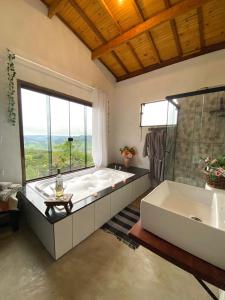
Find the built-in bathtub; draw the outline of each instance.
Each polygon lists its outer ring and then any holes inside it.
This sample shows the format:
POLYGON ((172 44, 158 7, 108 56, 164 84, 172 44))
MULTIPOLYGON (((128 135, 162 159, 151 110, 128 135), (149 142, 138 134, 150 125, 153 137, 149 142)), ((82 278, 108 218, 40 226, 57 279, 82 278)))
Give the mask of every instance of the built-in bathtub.
POLYGON ((65 192, 71 192, 74 194, 73 203, 73 207, 69 216, 64 209, 50 211, 49 215, 45 215, 46 206, 44 203, 49 194, 53 193, 55 179, 44 180, 27 184, 23 189, 23 191, 18 193, 21 208, 26 218, 27 222, 50 254, 56 260, 76 246, 113 217, 116 214, 150 188, 148 170, 139 168, 131 167, 127 169, 115 170, 115 165, 111 165, 111 167, 99 170, 93 169, 86 170, 83 172, 72 173, 64 176, 65 192), (78 186, 81 189, 77 190, 78 186))
MULTIPOLYGON (((66 175, 62 175, 63 179, 64 193, 73 194, 72 203, 74 204, 88 197, 92 196, 97 197, 100 192, 110 187, 115 188, 117 184, 122 182, 126 183, 129 178, 135 175, 135 174, 114 169, 108 168, 104 168, 98 169, 92 168, 88 170, 88 173, 83 174, 83 172, 74 172, 66 175)), ((46 198, 50 196, 54 195, 55 185, 55 178, 52 178, 43 180, 27 184, 40 193, 40 195, 46 198)))

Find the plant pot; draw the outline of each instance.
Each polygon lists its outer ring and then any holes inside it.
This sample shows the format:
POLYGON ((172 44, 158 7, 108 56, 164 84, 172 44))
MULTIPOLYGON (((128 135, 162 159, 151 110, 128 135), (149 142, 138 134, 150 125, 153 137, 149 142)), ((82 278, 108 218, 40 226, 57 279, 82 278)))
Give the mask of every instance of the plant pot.
POLYGON ((207 184, 212 187, 215 188, 220 189, 224 189, 225 191, 225 177, 221 176, 216 177, 215 180, 212 180, 210 176, 209 177, 209 173, 205 172, 204 172, 206 179, 207 184))

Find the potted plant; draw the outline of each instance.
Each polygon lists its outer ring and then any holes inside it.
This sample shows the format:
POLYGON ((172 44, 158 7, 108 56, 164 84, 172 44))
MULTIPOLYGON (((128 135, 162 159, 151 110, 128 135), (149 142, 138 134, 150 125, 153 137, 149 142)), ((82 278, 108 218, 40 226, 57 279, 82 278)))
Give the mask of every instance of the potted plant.
POLYGON ((213 159, 211 159, 208 157, 201 160, 203 164, 203 174, 204 172, 206 178, 207 184, 215 188, 224 189, 225 189, 225 154, 223 155, 213 159))
POLYGON ((128 168, 130 160, 133 158, 136 153, 135 149, 133 148, 135 147, 131 147, 131 148, 127 146, 124 147, 119 149, 123 158, 124 164, 125 167, 128 168))

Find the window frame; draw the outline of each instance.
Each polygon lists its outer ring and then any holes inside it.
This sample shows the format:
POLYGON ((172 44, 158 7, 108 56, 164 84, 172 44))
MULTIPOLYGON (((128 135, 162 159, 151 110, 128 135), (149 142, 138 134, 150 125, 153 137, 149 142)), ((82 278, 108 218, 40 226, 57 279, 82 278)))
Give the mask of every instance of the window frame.
POLYGON ((150 104, 158 102, 163 102, 167 101, 169 104, 169 102, 173 105, 179 110, 179 105, 178 105, 175 103, 174 103, 173 99, 169 99, 165 98, 166 99, 161 99, 148 102, 141 103, 140 108, 140 125, 138 125, 142 128, 157 127, 165 127, 169 125, 142 125, 143 111, 143 106, 147 104, 150 104))
MULTIPOLYGON (((33 182, 35 181, 53 177, 57 176, 54 174, 33 179, 27 180, 26 177, 25 153, 24 142, 23 120, 22 107, 22 93, 21 91, 23 88, 32 91, 41 93, 46 95, 47 96, 59 98, 67 101, 72 102, 90 107, 93 107, 92 103, 86 100, 56 91, 45 87, 42 87, 38 85, 25 81, 18 79, 17 80, 18 111, 19 132, 20 140, 20 145, 21 159, 22 177, 22 181, 23 185, 29 182, 33 182)), ((94 167, 94 165, 92 166, 86 167, 74 170, 64 172, 61 174, 67 174, 80 171, 85 169, 89 169, 94 167)), ((86 148, 86 142, 85 144, 85 152, 86 154, 87 149, 86 148)), ((86 156, 85 154, 85 164, 86 166, 86 156)))

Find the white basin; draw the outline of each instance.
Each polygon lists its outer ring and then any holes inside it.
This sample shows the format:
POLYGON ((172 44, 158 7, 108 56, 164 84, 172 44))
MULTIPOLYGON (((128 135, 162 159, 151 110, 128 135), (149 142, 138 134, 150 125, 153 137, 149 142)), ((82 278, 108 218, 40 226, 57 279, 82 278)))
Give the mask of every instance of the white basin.
POLYGON ((141 217, 141 224, 143 228, 198 257, 220 268, 225 270, 225 192, 214 192, 191 186, 171 181, 164 181, 141 201, 140 215, 141 217), (202 221, 196 221, 191 217, 197 217, 202 221))

